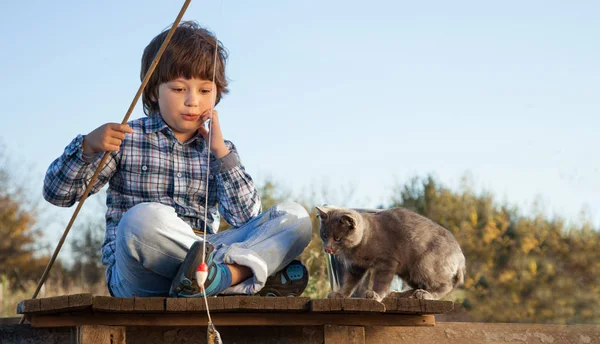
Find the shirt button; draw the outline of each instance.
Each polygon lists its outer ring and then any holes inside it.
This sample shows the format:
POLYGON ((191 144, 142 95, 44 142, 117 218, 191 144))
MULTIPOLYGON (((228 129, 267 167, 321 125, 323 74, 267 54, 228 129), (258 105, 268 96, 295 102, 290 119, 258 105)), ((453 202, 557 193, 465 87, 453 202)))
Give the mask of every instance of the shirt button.
POLYGON ((180 172, 178 172, 177 175, 178 178, 181 178, 182 177, 182 173, 180 172))
POLYGON ((142 166, 141 170, 142 168, 142 171, 146 171, 147 170, 147 166, 143 165, 145 166, 142 166))
POLYGON ((214 178, 213 175, 210 175, 209 178, 211 180, 214 178))

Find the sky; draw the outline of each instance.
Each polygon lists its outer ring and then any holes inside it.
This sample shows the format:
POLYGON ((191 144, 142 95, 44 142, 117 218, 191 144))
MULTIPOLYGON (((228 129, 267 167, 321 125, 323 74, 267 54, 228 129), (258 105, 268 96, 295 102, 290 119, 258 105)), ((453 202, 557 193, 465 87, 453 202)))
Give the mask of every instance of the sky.
MULTIPOLYGON (((550 215, 578 221, 582 210, 598 229, 600 220, 600 161, 597 157, 600 99, 599 1, 400 1, 193 1, 189 7, 183 20, 194 20, 213 31, 230 52, 227 69, 231 91, 218 106, 224 136, 235 143, 246 170, 259 182, 269 177, 297 196, 316 188, 332 190, 316 196, 315 202, 352 207, 372 207, 389 204, 394 187, 416 176, 434 175, 443 185, 457 189, 463 177, 468 175, 476 191, 490 191, 499 199, 528 211, 536 207, 550 215)), ((184 1, 34 1, 4 1, 0 6, 0 60, 1 142, 12 162, 9 170, 27 180, 30 198, 43 204, 41 192, 45 170, 77 134, 86 134, 106 122, 121 122, 140 83, 139 74, 142 51, 152 38, 172 23, 184 1)), ((51 219, 45 237, 58 238, 74 209, 46 208, 51 219)), ((139 102, 130 119, 144 116, 139 102)), ((95 213, 93 202, 87 212, 95 213)))

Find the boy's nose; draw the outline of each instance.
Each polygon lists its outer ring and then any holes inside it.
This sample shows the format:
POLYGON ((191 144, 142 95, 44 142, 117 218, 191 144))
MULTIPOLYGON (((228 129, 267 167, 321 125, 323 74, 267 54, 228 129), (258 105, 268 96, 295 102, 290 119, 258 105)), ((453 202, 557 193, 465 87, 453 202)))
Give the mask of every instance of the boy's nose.
POLYGON ((198 95, 194 94, 194 92, 189 92, 186 98, 186 100, 185 105, 191 107, 198 106, 199 104, 199 99, 198 95))

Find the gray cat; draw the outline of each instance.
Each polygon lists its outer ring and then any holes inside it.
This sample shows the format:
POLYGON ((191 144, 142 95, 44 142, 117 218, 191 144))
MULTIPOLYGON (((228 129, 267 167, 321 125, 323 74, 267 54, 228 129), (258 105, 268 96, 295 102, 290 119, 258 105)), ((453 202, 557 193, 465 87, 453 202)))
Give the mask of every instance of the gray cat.
POLYGON ((329 292, 328 298, 345 298, 350 297, 368 270, 372 270, 372 289, 366 290, 363 297, 380 301, 388 294, 389 287, 394 275, 398 275, 411 289, 401 292, 399 296, 438 300, 449 293, 454 287, 463 284, 465 272, 465 258, 457 241, 449 231, 425 217, 403 208, 395 208, 372 213, 357 212, 351 209, 327 206, 316 207, 321 223, 320 234, 324 244, 324 250, 330 254, 341 255, 346 262, 347 268, 344 274, 344 280, 340 290, 329 292))

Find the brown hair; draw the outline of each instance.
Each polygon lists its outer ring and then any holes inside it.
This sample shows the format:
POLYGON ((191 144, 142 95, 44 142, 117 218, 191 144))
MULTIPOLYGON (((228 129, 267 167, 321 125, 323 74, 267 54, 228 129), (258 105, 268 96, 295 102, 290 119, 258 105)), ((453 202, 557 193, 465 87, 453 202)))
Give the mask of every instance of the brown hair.
MULTIPOLYGON (((144 113, 148 115, 159 112, 158 100, 158 85, 182 77, 187 79, 196 78, 212 81, 215 58, 215 50, 218 46, 215 76, 216 92, 216 104, 218 104, 223 94, 228 93, 228 82, 225 75, 225 66, 228 54, 220 41, 209 31, 199 26, 196 22, 188 21, 179 24, 173 35, 143 92, 142 98, 144 113)), ((169 30, 165 30, 156 36, 145 48, 142 57, 140 77, 142 81, 166 37, 169 30)))

